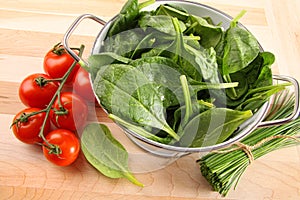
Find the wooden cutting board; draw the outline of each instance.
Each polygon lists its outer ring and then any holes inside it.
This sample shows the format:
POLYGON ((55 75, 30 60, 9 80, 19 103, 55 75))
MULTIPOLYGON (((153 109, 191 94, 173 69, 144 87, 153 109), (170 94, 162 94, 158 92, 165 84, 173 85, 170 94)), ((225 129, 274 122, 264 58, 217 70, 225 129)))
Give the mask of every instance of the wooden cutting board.
MULTIPOLYGON (((14 0, 8 1, 0 0, 1 5, 0 14, 0 140, 0 199, 126 199, 160 199, 164 200, 179 199, 221 199, 220 195, 213 191, 201 174, 198 166, 195 162, 201 155, 193 154, 177 159, 169 159, 156 157, 143 151, 132 143, 116 125, 109 120, 101 109, 89 104, 90 111, 89 121, 97 120, 108 125, 114 134, 127 149, 129 153, 129 164, 137 179, 144 183, 146 187, 141 188, 132 184, 125 179, 109 179, 99 173, 87 163, 82 153, 77 161, 69 167, 57 167, 45 160, 39 147, 26 145, 18 141, 13 135, 9 127, 14 116, 17 112, 24 108, 18 97, 18 87, 20 83, 27 75, 37 72, 43 72, 43 57, 50 48, 62 39, 64 33, 77 16, 86 13, 92 13, 108 21, 118 12, 125 2, 124 0, 96 1, 90 0, 82 1, 76 0, 56 1, 14 0)), ((277 58, 273 71, 277 74, 290 75, 300 80, 299 62, 300 58, 300 0, 260 0, 244 1, 222 0, 198 1, 214 7, 234 16, 243 9, 247 9, 247 14, 240 20, 257 38, 265 50, 273 52, 277 58)), ((269 154, 251 164, 241 179, 236 189, 231 191, 225 199, 300 199, 300 147, 289 147, 269 154)), ((72 37, 70 42, 74 47, 84 43, 87 49, 84 56, 88 56, 96 36, 102 27, 94 22, 88 21, 82 23, 72 37)))

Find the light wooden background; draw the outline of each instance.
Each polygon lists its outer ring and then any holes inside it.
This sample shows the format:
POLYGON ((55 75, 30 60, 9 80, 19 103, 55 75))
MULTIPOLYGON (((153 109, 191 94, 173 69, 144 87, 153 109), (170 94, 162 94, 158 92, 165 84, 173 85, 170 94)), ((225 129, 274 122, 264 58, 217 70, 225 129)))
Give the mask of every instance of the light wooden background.
MULTIPOLYGON (((38 147, 25 145, 15 139, 9 128, 13 116, 24 107, 18 98, 18 86, 25 76, 37 72, 43 72, 42 67, 43 56, 53 45, 61 40, 64 33, 77 16, 86 13, 91 13, 108 20, 116 14, 124 4, 125 0, 84 0, 66 0, 62 1, 54 0, 0 0, 0 125, 0 199, 146 199, 160 199, 164 200, 179 199, 222 199, 218 193, 212 191, 210 187, 201 175, 199 168, 195 162, 199 155, 193 154, 180 159, 161 169, 171 160, 154 158, 132 145, 119 128, 112 123, 99 108, 94 109, 91 104, 89 120, 97 119, 109 125, 113 133, 128 149, 130 157, 130 166, 139 180, 145 184, 144 188, 136 187, 124 179, 113 180, 105 177, 92 168, 85 160, 82 154, 78 160, 70 167, 57 167, 46 161, 38 147)), ((238 1, 230 0, 206 0, 200 2, 212 6, 234 16, 243 9, 249 11, 241 20, 259 40, 265 50, 273 52, 277 58, 274 67, 274 73, 294 76, 300 81, 300 0, 254 0, 250 1, 242 0, 238 1)), ((247 170, 236 189, 231 191, 225 199, 300 199, 300 147, 291 147, 270 154, 254 162, 247 170)), ((94 40, 101 27, 94 22, 84 22, 71 39, 72 46, 85 44, 87 50, 84 56, 88 56, 94 40)))

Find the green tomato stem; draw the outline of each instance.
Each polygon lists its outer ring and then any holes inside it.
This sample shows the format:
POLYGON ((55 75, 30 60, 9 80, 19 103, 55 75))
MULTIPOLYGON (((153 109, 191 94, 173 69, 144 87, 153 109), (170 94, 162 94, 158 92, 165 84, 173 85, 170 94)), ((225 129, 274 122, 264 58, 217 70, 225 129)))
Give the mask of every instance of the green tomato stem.
MULTIPOLYGON (((74 68, 76 64, 76 61, 74 61, 71 66, 68 70, 64 75, 62 78, 62 80, 56 92, 47 106, 44 110, 46 113, 45 118, 42 125, 41 129, 39 133, 39 137, 41 137, 48 147, 49 147, 53 150, 60 147, 58 147, 54 145, 49 143, 46 139, 43 132, 44 132, 44 128, 49 117, 50 109, 51 111, 52 106, 58 96, 59 105, 60 103, 61 105, 60 100, 60 94, 63 87, 66 82, 67 79, 74 68)), ((84 45, 81 45, 80 48, 79 52, 79 56, 81 57, 84 49, 84 45)), ((59 149, 58 149, 54 151, 57 151, 58 153, 59 149)))
POLYGON ((27 122, 29 117, 30 117, 43 112, 46 112, 46 109, 44 109, 34 112, 25 114, 27 113, 24 113, 11 124, 10 128, 14 125, 19 123, 20 122, 27 122))

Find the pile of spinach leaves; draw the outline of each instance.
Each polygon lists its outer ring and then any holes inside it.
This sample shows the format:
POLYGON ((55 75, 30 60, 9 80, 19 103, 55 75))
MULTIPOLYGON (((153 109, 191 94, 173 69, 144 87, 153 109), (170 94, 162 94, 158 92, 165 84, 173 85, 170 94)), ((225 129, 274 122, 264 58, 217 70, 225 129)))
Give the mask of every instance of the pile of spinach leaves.
POLYGON ((153 0, 140 4, 135 0, 129 0, 112 23, 99 53, 89 56, 90 71, 94 88, 102 106, 108 111, 110 117, 123 126, 143 136, 158 142, 187 147, 198 147, 216 144, 224 141, 231 137, 241 123, 250 118, 268 99, 271 95, 283 89, 285 85, 273 85, 271 66, 274 62, 274 54, 267 52, 262 52, 258 42, 251 33, 238 25, 238 21, 243 13, 232 20, 230 27, 226 30, 219 24, 215 25, 209 16, 198 16, 190 14, 184 9, 175 5, 165 4, 152 11, 142 11, 143 7, 153 2, 153 0))

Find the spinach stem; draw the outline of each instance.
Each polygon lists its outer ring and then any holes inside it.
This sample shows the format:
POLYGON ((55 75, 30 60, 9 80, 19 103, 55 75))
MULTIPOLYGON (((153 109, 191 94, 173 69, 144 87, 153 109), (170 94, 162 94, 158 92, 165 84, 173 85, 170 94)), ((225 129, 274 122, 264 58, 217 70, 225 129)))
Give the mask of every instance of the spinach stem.
POLYGON ((154 3, 156 1, 154 0, 150 0, 143 2, 139 3, 138 7, 139 9, 140 10, 154 3))
POLYGON ((185 106, 186 108, 184 118, 182 124, 183 127, 188 123, 189 119, 193 112, 192 107, 191 98, 189 89, 187 80, 185 75, 181 75, 180 77, 180 81, 181 83, 184 96, 185 106))
POLYGON ((236 25, 241 18, 243 17, 246 12, 246 10, 243 10, 231 21, 230 26, 232 27, 236 27, 236 25))
MULTIPOLYGON (((232 82, 231 78, 229 74, 223 76, 225 81, 228 83, 232 83, 232 82)), ((230 88, 229 88, 232 92, 235 99, 237 97, 237 93, 234 87, 230 88)))

